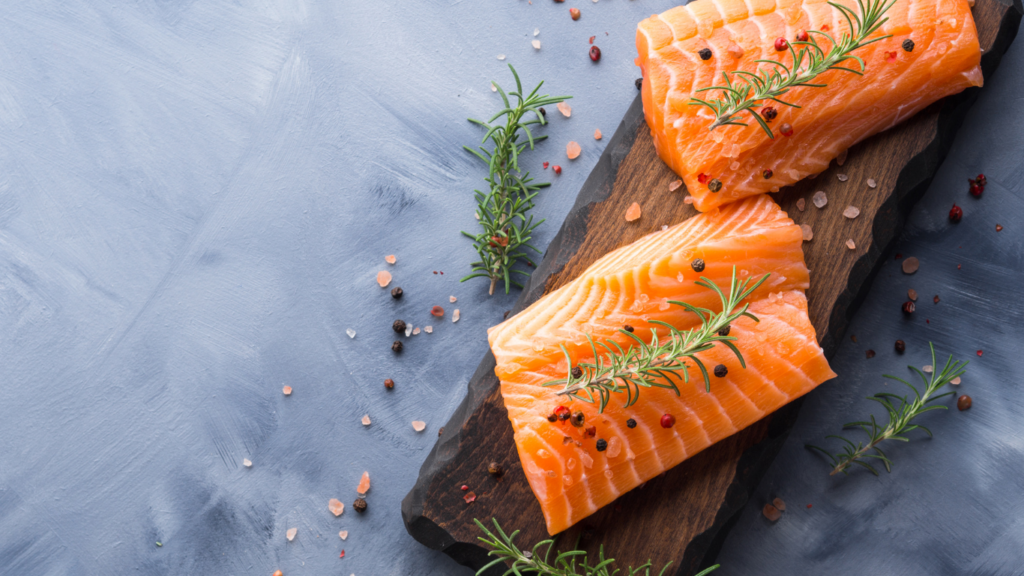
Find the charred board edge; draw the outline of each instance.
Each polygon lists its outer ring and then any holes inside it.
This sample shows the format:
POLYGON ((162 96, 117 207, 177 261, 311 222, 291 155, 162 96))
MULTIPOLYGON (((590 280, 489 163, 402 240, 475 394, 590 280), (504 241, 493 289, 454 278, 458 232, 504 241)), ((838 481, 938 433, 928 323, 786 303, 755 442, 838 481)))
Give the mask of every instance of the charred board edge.
MULTIPOLYGON (((878 211, 872 227, 873 242, 870 250, 857 261, 849 276, 846 287, 833 306, 828 332, 822 335, 820 343, 828 358, 834 354, 852 316, 865 297, 876 274, 901 233, 910 210, 926 191, 936 171, 945 158, 968 111, 979 95, 980 88, 973 88, 943 100, 935 137, 924 150, 909 161, 901 171, 893 192, 878 211)), ((486 550, 472 543, 458 541, 430 519, 423 516, 424 501, 433 479, 458 455, 463 426, 492 392, 495 361, 489 351, 469 382, 467 395, 445 426, 445 431, 423 463, 416 484, 402 502, 402 515, 409 535, 427 547, 444 552, 460 564, 477 569, 488 562, 486 550)), ((646 129, 640 95, 634 100, 595 167, 581 189, 575 203, 513 308, 515 314, 540 298, 550 277, 562 270, 584 241, 591 207, 609 197, 621 162, 631 150, 641 129, 646 129)), ((728 533, 786 439, 803 403, 801 398, 769 416, 769 435, 741 457, 726 495, 716 515, 713 527, 693 539, 683 553, 676 576, 684 576, 712 564, 728 533)), ((1024 9, 1020 0, 1013 0, 1012 6, 1001 0, 1002 4, 1011 6, 1004 14, 993 46, 982 56, 982 73, 987 80, 997 67, 1003 55, 1016 36, 1024 9)), ((502 574, 504 570, 496 568, 488 573, 502 574)))

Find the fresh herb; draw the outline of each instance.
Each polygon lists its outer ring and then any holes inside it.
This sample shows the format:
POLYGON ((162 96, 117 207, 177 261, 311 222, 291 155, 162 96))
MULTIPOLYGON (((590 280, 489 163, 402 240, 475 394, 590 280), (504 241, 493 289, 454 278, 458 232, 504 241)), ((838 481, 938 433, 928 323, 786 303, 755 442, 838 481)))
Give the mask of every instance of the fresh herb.
POLYGON ((739 70, 723 74, 725 85, 702 88, 696 92, 721 91, 721 98, 710 100, 691 98, 690 105, 706 106, 716 117, 709 130, 726 125, 748 125, 737 118, 741 113, 747 112, 757 121, 770 138, 774 139, 774 135, 767 122, 754 108, 765 101, 772 101, 795 108, 801 107, 781 99, 791 88, 800 87, 822 88, 827 84, 811 82, 819 75, 830 70, 840 70, 862 75, 866 67, 863 59, 850 53, 865 46, 892 37, 888 34, 868 40, 888 19, 884 15, 897 0, 858 0, 859 14, 844 5, 834 2, 827 3, 840 11, 850 25, 850 32, 845 33, 838 42, 828 33, 809 29, 807 41, 788 42, 787 47, 793 59, 792 67, 775 60, 760 59, 755 61, 769 66, 759 67, 756 73, 739 70), (814 34, 827 39, 832 46, 827 52, 815 41, 814 34), (860 70, 841 65, 851 59, 859 65, 860 70), (794 46, 800 47, 798 52, 794 46))
POLYGON ((593 363, 579 363, 574 367, 568 352, 563 344, 562 349, 570 367, 566 378, 547 382, 544 386, 564 385, 557 395, 568 395, 590 403, 594 402, 594 392, 598 393, 601 413, 605 408, 612 393, 626 392, 627 396, 625 407, 630 407, 638 398, 641 387, 669 388, 680 394, 674 378, 689 382, 688 359, 701 370, 706 386, 706 390, 710 391, 710 381, 707 368, 696 355, 712 348, 718 342, 731 349, 745 369, 744 357, 733 343, 737 338, 728 334, 724 329, 743 316, 758 321, 757 317, 747 311, 749 304, 739 304, 769 277, 767 273, 750 286, 751 278, 738 281, 734 265, 729 293, 727 297, 718 286, 703 276, 695 284, 716 291, 722 302, 722 311, 717 314, 710 310, 696 307, 684 302, 668 301, 697 314, 701 322, 701 327, 682 332, 665 322, 655 320, 649 321, 668 329, 668 339, 660 340, 656 328, 651 328, 652 338, 650 345, 632 332, 622 329, 617 331, 636 342, 625 350, 616 342, 610 339, 596 344, 591 336, 587 335, 595 359, 593 363), (598 354, 597 345, 604 349, 604 355, 598 354))
POLYGON ((484 230, 475 235, 466 232, 462 233, 472 239, 480 260, 472 264, 472 272, 461 281, 483 276, 490 279, 489 293, 493 294, 496 283, 500 280, 504 282, 506 294, 512 285, 522 286, 511 278, 513 274, 529 276, 528 272, 513 267, 519 262, 526 259, 526 247, 540 253, 537 248, 529 244, 532 232, 543 220, 535 223, 527 214, 534 206, 533 199, 541 188, 548 187, 550 183, 534 183, 527 172, 522 172, 518 164, 519 157, 528 146, 532 151, 535 143, 547 137, 533 135, 528 126, 535 124, 546 125, 545 115, 539 110, 542 106, 558 103, 572 97, 537 95, 543 81, 526 96, 523 91, 519 76, 510 64, 517 90, 508 94, 495 83, 505 107, 486 122, 474 119, 469 120, 487 129, 482 144, 492 141, 493 151, 480 146, 479 151, 463 146, 488 165, 489 171, 487 178, 489 188, 488 192, 474 191, 479 206, 476 213, 484 230), (491 124, 505 116, 505 124, 491 124), (521 133, 525 133, 527 142, 520 141, 521 133), (513 106, 508 96, 514 97, 517 101, 513 106), (534 117, 528 120, 524 119, 530 112, 534 117))
MULTIPOLYGON (((486 534, 478 539, 492 550, 487 554, 496 558, 477 572, 479 576, 491 568, 503 564, 509 567, 503 576, 513 575, 520 576, 528 574, 543 576, 617 576, 621 570, 614 567, 614 559, 604 557, 603 546, 600 548, 596 564, 591 565, 586 552, 577 549, 565 552, 556 552, 554 560, 550 560, 555 540, 549 539, 538 543, 529 551, 520 550, 514 543, 515 537, 519 534, 518 530, 508 536, 502 529, 496 519, 492 519, 496 533, 489 531, 479 520, 474 519, 475 524, 486 534)), ((652 562, 648 562, 636 568, 629 567, 623 576, 651 576, 652 562)), ((705 576, 718 568, 715 564, 695 576, 705 576)), ((663 576, 672 563, 668 562, 657 574, 663 576)))
MULTIPOLYGON (((907 433, 920 429, 932 436, 931 430, 923 426, 911 423, 916 417, 928 411, 948 408, 942 405, 928 405, 935 401, 953 394, 953 392, 933 395, 942 387, 962 375, 968 362, 954 361, 950 356, 941 372, 933 372, 930 378, 921 370, 915 367, 909 367, 921 377, 925 385, 923 393, 907 381, 891 375, 884 376, 902 383, 912 390, 914 399, 887 392, 878 393, 867 398, 882 405, 888 414, 889 422, 885 425, 880 425, 872 414, 869 420, 847 423, 843 428, 860 428, 869 436, 868 441, 856 443, 842 436, 830 435, 826 437, 839 439, 845 443, 841 451, 834 454, 820 447, 812 445, 806 445, 828 456, 833 467, 830 475, 841 473, 848 474, 853 464, 865 467, 877 476, 879 471, 864 460, 873 459, 880 460, 887 471, 891 472, 892 460, 877 446, 888 439, 908 442, 907 433)), ((932 366, 936 367, 934 346, 930 344, 932 361, 932 366)))

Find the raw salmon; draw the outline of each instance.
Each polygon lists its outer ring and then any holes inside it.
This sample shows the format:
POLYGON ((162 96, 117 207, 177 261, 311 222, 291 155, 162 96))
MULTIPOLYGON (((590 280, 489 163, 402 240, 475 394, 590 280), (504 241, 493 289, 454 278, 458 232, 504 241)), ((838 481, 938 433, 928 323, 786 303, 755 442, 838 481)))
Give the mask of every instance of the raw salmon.
POLYGON ((697 216, 664 231, 656 232, 604 256, 572 282, 538 300, 527 309, 489 331, 489 339, 523 470, 543 510, 549 533, 557 534, 645 481, 674 466, 712 444, 744 428, 834 376, 817 343, 803 292, 808 285, 808 271, 803 260, 801 231, 768 196, 759 195, 697 216), (615 394, 602 414, 597 405, 557 395, 558 387, 542 387, 545 382, 565 377, 569 365, 559 345, 564 345, 573 363, 594 361, 586 334, 598 341, 610 338, 626 346, 627 339, 617 330, 628 324, 649 340, 653 320, 661 320, 683 330, 699 324, 696 315, 666 301, 675 299, 720 312, 722 303, 714 292, 693 283, 703 275, 728 292, 733 265, 741 277, 772 275, 748 300, 760 324, 744 318, 732 324, 731 332, 748 365, 744 370, 729 349, 719 346, 698 355, 709 366, 725 364, 728 376, 712 379, 710 394, 696 368, 679 396, 667 389, 644 389, 635 405, 624 409, 624 395, 615 394), (596 437, 586 437, 585 428, 547 420, 559 405, 584 412, 587 424, 597 427, 596 437), (660 418, 671 413, 677 421, 672 428, 662 428, 660 418), (698 257, 706 263, 700 275, 690 265, 698 257), (598 438, 608 442, 605 452, 595 449, 598 438), (630 417, 637 421, 635 429, 625 426, 630 417))
MULTIPOLYGON (((850 28, 842 13, 824 0, 698 0, 643 20, 637 29, 638 64, 643 72, 642 95, 645 115, 660 157, 683 179, 697 209, 705 211, 741 198, 779 189, 826 169, 830 161, 855 143, 897 124, 936 100, 983 83, 977 32, 967 0, 898 0, 886 14, 889 19, 875 35, 892 37, 854 51, 867 65, 863 77, 834 69, 818 76, 815 82, 827 84, 825 88, 801 87, 793 89, 782 98, 803 108, 793 108, 770 102, 758 107, 771 106, 779 113, 770 125, 776 137, 773 141, 746 112, 737 117, 749 126, 724 126, 708 131, 714 115, 706 107, 690 105, 691 97, 718 98, 720 92, 695 92, 700 88, 723 84, 722 73, 738 70, 753 72, 758 68, 757 58, 793 63, 789 53, 774 50, 777 37, 793 41, 800 30, 823 30, 838 38, 850 28), (722 182, 721 192, 713 193, 707 188, 711 178, 722 182), (791 137, 779 133, 783 123, 792 126, 791 137), (698 53, 706 47, 712 56, 704 61, 698 53), (908 38, 914 43, 910 52, 902 46, 908 38), (765 178, 765 170, 772 170, 771 178, 765 178)), ((841 0, 842 4, 858 12, 855 0, 841 0)), ((826 49, 832 45, 815 37, 826 49)), ((844 66, 858 68, 854 62, 847 61, 844 66)))

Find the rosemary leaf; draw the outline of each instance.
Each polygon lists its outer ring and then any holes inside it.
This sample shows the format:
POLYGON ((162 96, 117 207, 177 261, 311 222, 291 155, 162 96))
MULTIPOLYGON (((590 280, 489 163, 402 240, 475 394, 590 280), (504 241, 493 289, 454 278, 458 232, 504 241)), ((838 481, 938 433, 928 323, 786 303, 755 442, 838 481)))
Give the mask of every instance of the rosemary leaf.
POLYGON ((703 276, 695 284, 715 291, 721 299, 722 311, 716 314, 710 310, 695 307, 685 302, 669 301, 670 304, 681 306, 696 314, 702 323, 700 327, 683 332, 664 322, 650 321, 668 330, 668 336, 664 339, 659 338, 657 329, 651 328, 652 338, 649 344, 633 333, 620 328, 619 332, 634 341, 627 350, 614 341, 608 340, 596 344, 591 336, 587 335, 595 361, 578 363, 579 377, 573 376, 571 358, 563 344, 562 349, 568 362, 568 372, 566 378, 547 382, 543 386, 565 385, 558 395, 567 395, 592 404, 597 393, 601 413, 606 407, 612 393, 626 393, 625 407, 629 407, 638 400, 641 388, 655 387, 671 389, 679 396, 677 381, 689 382, 688 360, 701 370, 707 391, 711 389, 707 368, 695 354, 711 349, 717 343, 721 343, 734 353, 745 368, 743 356, 735 345, 736 337, 718 334, 721 330, 743 316, 758 321, 757 317, 747 311, 750 304, 739 305, 769 277, 767 273, 751 285, 751 277, 738 282, 734 265, 728 297, 716 284, 703 276))
POLYGON ((462 281, 482 276, 490 280, 489 294, 493 294, 495 286, 499 281, 503 282, 507 294, 512 285, 522 286, 512 278, 513 274, 528 276, 528 272, 513 267, 524 259, 528 264, 526 248, 540 253, 530 242, 532 233, 543 220, 535 222, 528 213, 534 206, 534 199, 539 190, 551 184, 535 183, 526 172, 521 171, 518 162, 522 153, 547 136, 534 136, 529 127, 534 124, 545 125, 547 120, 539 110, 542 106, 559 103, 572 97, 537 95, 543 81, 528 94, 524 93, 520 79, 514 68, 509 65, 516 83, 516 91, 506 93, 499 85, 494 84, 504 103, 504 108, 486 121, 468 119, 473 123, 485 128, 486 132, 478 150, 463 146, 488 166, 488 192, 474 191, 478 205, 477 214, 483 231, 476 234, 462 233, 473 240, 475 249, 480 259, 472 264, 471 272, 462 281), (484 147, 489 141, 494 146, 492 151, 484 147), (493 124, 504 116, 505 124, 493 124), (524 133, 526 137, 525 143, 521 138, 524 133))
MULTIPOLYGON (((930 378, 921 370, 915 367, 908 367, 920 376, 925 386, 923 393, 910 383, 900 378, 889 375, 884 376, 906 385, 913 393, 913 398, 886 392, 878 393, 867 398, 883 406, 889 418, 889 422, 881 426, 873 415, 868 420, 846 423, 843 428, 858 428, 868 435, 867 441, 855 443, 846 437, 835 435, 826 436, 843 442, 841 450, 834 453, 815 445, 805 446, 823 454, 828 458, 832 467, 830 475, 840 473, 849 474, 852 466, 857 465, 867 469, 877 476, 879 471, 867 461, 874 460, 881 462, 887 472, 891 472, 892 460, 877 446, 887 440, 909 441, 905 434, 920 428, 931 438, 932 432, 923 426, 911 424, 915 418, 928 411, 949 408, 941 405, 929 405, 935 401, 954 393, 950 392, 935 395, 941 388, 964 373, 967 362, 953 360, 951 355, 940 372, 933 372, 930 378)), ((934 346, 930 343, 932 366, 937 368, 934 346)))
MULTIPOLYGON (((561 576, 616 576, 621 573, 625 576, 651 576, 652 563, 650 561, 636 568, 629 567, 625 573, 614 567, 615 559, 605 559, 602 546, 599 551, 596 564, 590 564, 587 553, 577 549, 565 552, 554 552, 555 558, 551 559, 554 542, 551 538, 538 543, 529 551, 520 550, 513 541, 518 534, 518 530, 509 535, 502 529, 497 520, 492 518, 494 533, 478 520, 473 521, 485 535, 478 538, 484 545, 491 549, 488 555, 496 558, 476 572, 478 576, 495 566, 504 565, 508 568, 504 576, 514 575, 561 576)), ((713 565, 695 576, 705 576, 717 569, 720 565, 713 565)), ((658 576, 664 576, 671 563, 670 561, 658 572, 658 576)))
POLYGON ((897 0, 858 0, 859 13, 836 2, 827 2, 840 11, 850 25, 850 30, 837 41, 828 33, 816 30, 807 30, 808 40, 788 42, 788 50, 792 58, 792 65, 773 60, 755 60, 767 66, 759 67, 755 73, 740 70, 723 73, 724 85, 701 88, 695 92, 719 91, 720 95, 717 99, 691 98, 689 104, 709 108, 716 116, 708 130, 727 125, 748 126, 738 118, 744 111, 752 116, 771 139, 775 136, 768 124, 754 108, 767 100, 795 108, 801 107, 781 99, 791 88, 800 87, 824 88, 826 84, 812 82, 820 75, 830 70, 838 70, 862 75, 866 67, 863 59, 851 53, 861 48, 892 36, 888 35, 867 39, 889 19, 884 16, 897 0), (816 40, 816 36, 827 40, 832 46, 827 52, 816 40), (841 65, 849 61, 856 64, 860 70, 841 65))

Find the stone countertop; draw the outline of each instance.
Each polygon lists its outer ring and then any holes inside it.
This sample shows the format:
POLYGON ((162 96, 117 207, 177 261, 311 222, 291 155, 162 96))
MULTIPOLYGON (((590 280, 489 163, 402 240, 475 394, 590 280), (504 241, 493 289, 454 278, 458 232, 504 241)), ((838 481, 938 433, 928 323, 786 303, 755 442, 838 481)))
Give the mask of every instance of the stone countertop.
MULTIPOLYGON (((555 182, 538 197, 537 247, 545 248, 634 96, 634 22, 674 4, 655 0, 580 2, 581 20, 569 19, 570 3, 378 2, 149 2, 125 5, 75 0, 51 6, 15 1, 0 6, 0 163, 0 566, 16 575, 115 574, 271 575, 328 574, 435 576, 471 573, 408 537, 398 507, 486 349, 485 331, 514 303, 516 292, 487 297, 485 280, 460 283, 474 252, 460 231, 474 229, 472 190, 481 186, 484 168, 460 147, 483 136, 465 117, 486 117, 500 107, 490 81, 511 87, 510 62, 529 87, 546 78, 545 92, 573 95, 571 119, 550 111, 549 138, 524 160, 537 178, 555 182), (435 330, 406 338, 401 356, 390 351, 394 318, 435 330), (363 470, 373 479, 364 515, 351 509, 363 470), (373 279, 386 268, 406 295, 396 302, 373 279), (570 139, 583 145, 581 158, 568 162, 563 148, 570 139), (596 65, 587 56, 590 35, 604 54, 596 65), (331 497, 347 504, 338 519, 326 510, 331 497), (562 165, 561 177, 540 169, 543 160, 562 165), (443 320, 428 315, 433 304, 447 309, 443 320), (423 434, 412 430, 413 419, 428 423, 423 434)), ((722 549, 723 575, 833 571, 888 573, 1011 573, 1020 539, 1022 445, 1013 422, 1020 405, 1020 308, 1023 118, 1012 106, 1024 87, 1024 54, 1017 43, 984 93, 896 251, 921 258, 921 271, 909 278, 888 264, 879 276, 834 364, 840 376, 811 395, 785 449, 722 549), (829 479, 820 459, 801 448, 870 404, 860 399, 908 362, 924 365, 926 341, 972 362, 960 390, 975 397, 974 409, 927 416, 936 437, 896 448, 892 475, 829 479), (778 495, 791 504, 784 518, 771 527, 758 514, 764 499, 778 495), (907 323, 897 311, 908 286, 923 294, 918 313, 907 323), (983 170, 990 183, 981 201, 967 197, 965 177, 983 170), (952 228, 944 215, 954 199, 964 207, 964 221, 952 228), (903 358, 890 352, 898 336, 909 344, 903 358)))

